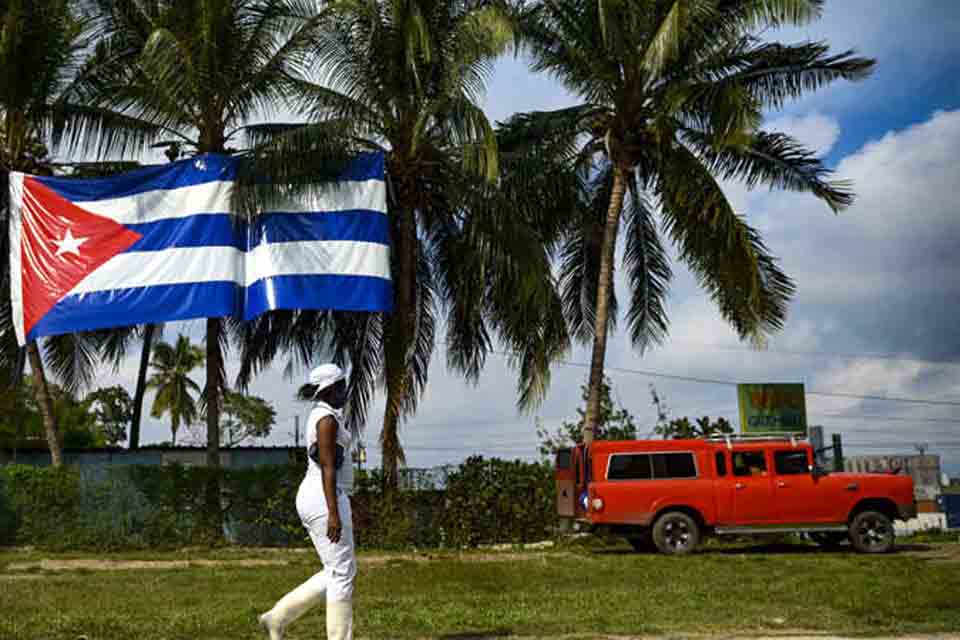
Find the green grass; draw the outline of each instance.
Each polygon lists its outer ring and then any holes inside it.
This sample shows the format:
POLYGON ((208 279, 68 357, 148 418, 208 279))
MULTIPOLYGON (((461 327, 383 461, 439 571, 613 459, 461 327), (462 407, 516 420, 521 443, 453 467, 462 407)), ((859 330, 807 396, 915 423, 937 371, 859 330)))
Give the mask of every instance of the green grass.
MULTIPOLYGON (((960 631, 960 545, 937 546, 930 550, 875 557, 817 551, 814 547, 777 545, 765 547, 714 548, 686 559, 630 553, 623 547, 605 547, 575 552, 468 554, 462 560, 452 556, 395 556, 361 569, 355 603, 357 638, 465 638, 467 634, 549 636, 568 634, 752 634, 798 630, 868 635, 960 631)), ((90 640, 230 638, 236 640, 261 638, 254 616, 319 567, 307 554, 291 554, 291 565, 250 568, 232 565, 174 570, 101 571, 19 574, 27 576, 11 580, 9 570, 0 575, 0 639, 85 638, 90 640)), ((295 624, 287 635, 290 640, 324 637, 322 607, 295 624)), ((222 550, 210 553, 192 552, 191 558, 265 557, 222 550)), ((23 552, 0 553, 0 565, 23 560, 23 552)), ((155 559, 183 559, 180 553, 150 555, 155 559)), ((26 555, 61 559, 67 556, 32 552, 26 555)))

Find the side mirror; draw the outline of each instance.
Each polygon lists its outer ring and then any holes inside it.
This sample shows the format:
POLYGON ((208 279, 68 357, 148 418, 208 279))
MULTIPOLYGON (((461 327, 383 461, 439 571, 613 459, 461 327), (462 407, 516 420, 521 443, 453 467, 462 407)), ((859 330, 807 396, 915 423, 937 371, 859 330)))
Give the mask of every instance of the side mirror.
POLYGON ((816 464, 811 464, 813 465, 809 465, 809 470, 814 478, 818 478, 827 475, 823 468, 816 464))

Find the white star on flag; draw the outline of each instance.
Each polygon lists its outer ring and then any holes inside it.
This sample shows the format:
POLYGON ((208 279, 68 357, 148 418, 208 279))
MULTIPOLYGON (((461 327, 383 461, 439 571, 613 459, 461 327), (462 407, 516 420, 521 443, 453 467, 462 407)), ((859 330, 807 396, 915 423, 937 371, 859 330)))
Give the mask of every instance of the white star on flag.
POLYGON ((65 233, 64 237, 61 241, 54 240, 53 243, 57 245, 58 249, 57 248, 56 256, 72 253, 79 257, 80 257, 79 247, 89 238, 77 238, 73 237, 70 229, 68 228, 65 233))

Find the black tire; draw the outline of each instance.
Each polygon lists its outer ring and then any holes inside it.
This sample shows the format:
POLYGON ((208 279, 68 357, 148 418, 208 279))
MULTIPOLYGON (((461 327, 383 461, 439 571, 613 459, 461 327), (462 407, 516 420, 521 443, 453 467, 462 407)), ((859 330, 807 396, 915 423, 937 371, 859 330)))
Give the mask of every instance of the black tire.
POLYGON ((653 528, 653 543, 661 553, 672 555, 680 555, 690 553, 698 546, 700 539, 700 528, 697 522, 684 512, 673 511, 662 515, 656 522, 653 528))
POLYGON ((837 532, 814 532, 809 534, 810 538, 818 545, 827 548, 837 548, 849 540, 849 536, 847 533, 837 532))
POLYGON ((636 552, 641 553, 650 552, 654 550, 651 534, 649 530, 647 530, 639 534, 627 537, 627 540, 636 552))
POLYGON ((858 552, 871 554, 888 553, 894 549, 894 527, 889 517, 877 511, 863 511, 855 516, 852 520, 849 527, 849 536, 852 544, 858 552))

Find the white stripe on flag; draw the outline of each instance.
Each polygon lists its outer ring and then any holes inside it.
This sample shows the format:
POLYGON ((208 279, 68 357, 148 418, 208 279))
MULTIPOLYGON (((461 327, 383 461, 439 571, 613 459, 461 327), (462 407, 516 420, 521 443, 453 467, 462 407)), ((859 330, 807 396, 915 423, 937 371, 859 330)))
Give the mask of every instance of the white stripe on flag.
MULTIPOLYGON (((122 224, 146 223, 164 219, 181 218, 202 214, 221 214, 230 212, 233 183, 228 181, 216 181, 167 190, 157 190, 120 198, 77 202, 76 205, 92 213, 106 217, 122 224)), ((283 198, 270 203, 269 210, 292 213, 361 210, 371 210, 386 213, 386 189, 383 180, 368 180, 338 183, 327 186, 321 192, 305 193, 294 198, 283 198)))
POLYGON ((310 241, 261 245, 248 254, 231 247, 209 247, 175 248, 152 252, 135 252, 118 254, 91 273, 70 291, 70 295, 117 289, 206 282, 234 282, 245 287, 265 277, 285 275, 310 274, 368 276, 390 279, 389 248, 383 244, 351 241, 310 241))
POLYGON ((22 280, 22 260, 21 251, 23 184, 24 174, 19 172, 9 173, 10 191, 9 216, 10 275, 11 305, 15 334, 20 345, 25 344, 22 280))

